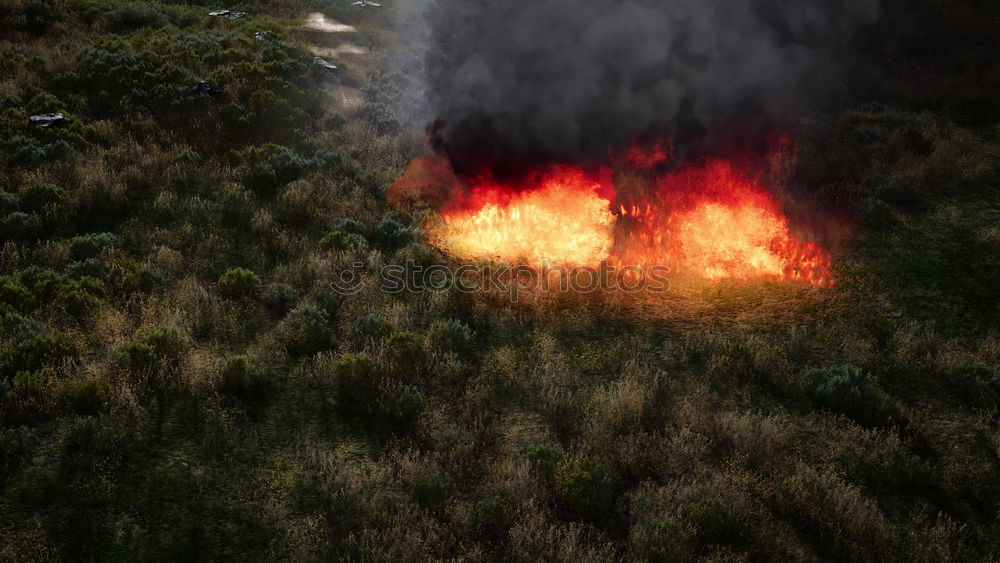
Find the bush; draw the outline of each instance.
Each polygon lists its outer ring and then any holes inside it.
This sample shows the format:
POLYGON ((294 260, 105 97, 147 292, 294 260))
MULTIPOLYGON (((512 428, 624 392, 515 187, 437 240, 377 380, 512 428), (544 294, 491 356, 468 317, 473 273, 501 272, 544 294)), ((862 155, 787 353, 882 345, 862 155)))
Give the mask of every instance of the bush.
POLYGON ((731 508, 726 502, 717 498, 708 498, 703 500, 686 504, 681 511, 683 518, 694 526, 700 539, 703 543, 712 545, 731 544, 739 540, 739 530, 731 508))
POLYGON ((118 366, 136 373, 152 373, 165 368, 175 367, 180 360, 187 347, 187 339, 179 329, 171 328, 156 329, 140 340, 129 343, 120 348, 117 355, 118 366))
POLYGON ((14 212, 0 218, 0 238, 10 240, 25 242, 30 242, 38 238, 41 230, 41 220, 37 215, 20 212, 14 212))
POLYGON ((218 289, 221 296, 230 299, 240 299, 254 297, 258 292, 261 282, 258 276, 251 271, 243 268, 235 268, 227 271, 218 279, 218 289))
POLYGON ((116 5, 105 11, 105 18, 112 30, 119 32, 145 27, 160 27, 167 25, 168 21, 162 9, 157 6, 140 4, 135 5, 126 3, 116 5))
POLYGON ((653 518, 633 525, 630 530, 630 552, 632 560, 645 562, 674 561, 683 561, 688 559, 692 541, 690 534, 680 522, 671 519, 653 518))
POLYGON ((354 219, 350 218, 338 218, 330 222, 329 230, 343 232, 349 234, 359 235, 363 237, 367 234, 367 230, 361 223, 354 219))
POLYGON ((386 344, 386 353, 390 369, 397 375, 412 373, 419 373, 423 371, 425 359, 425 354, 422 341, 415 334, 407 332, 398 332, 391 335, 386 344))
POLYGON ((372 313, 357 318, 352 324, 351 331, 351 337, 360 342, 379 340, 386 338, 392 333, 392 325, 380 315, 372 313))
POLYGON ((71 263, 66 269, 66 275, 74 279, 79 280, 84 277, 88 277, 96 279, 105 279, 108 272, 108 266, 103 262, 95 258, 88 258, 88 259, 71 263))
POLYGON ((354 248, 363 248, 367 245, 367 241, 361 235, 346 233, 342 231, 334 231, 327 234, 320 240, 319 245, 320 248, 327 251, 341 251, 354 248))
POLYGON ((158 358, 155 349, 150 345, 143 342, 131 342, 121 347, 117 353, 116 362, 121 368, 126 369, 134 373, 151 373, 156 370, 158 363, 158 358))
POLYGON ((412 241, 414 237, 414 233, 412 229, 406 226, 393 216, 388 214, 376 225, 375 232, 376 241, 389 249, 396 249, 404 246, 412 241))
POLYGON ((405 385, 391 391, 382 399, 381 414, 387 425, 397 430, 403 431, 412 429, 425 407, 423 396, 415 386, 405 385))
POLYGON ((549 482, 554 482, 557 468, 560 463, 565 459, 565 453, 562 447, 556 444, 536 444, 534 445, 522 444, 516 453, 516 457, 525 460, 530 464, 532 471, 541 476, 549 482))
POLYGON ((35 299, 32 293, 26 288, 15 280, 8 277, 2 277, 0 280, 0 303, 9 307, 14 310, 25 312, 31 311, 35 305, 35 299))
POLYGON ((5 192, 0 192, 0 216, 6 216, 7 214, 15 212, 19 210, 20 200, 16 194, 5 192))
POLYGON ((136 291, 147 294, 154 291, 165 283, 165 277, 159 272, 147 267, 140 267, 135 272, 131 272, 125 279, 125 287, 130 291, 136 291))
POLYGON ((572 469, 561 475, 558 485, 560 497, 570 510, 577 513, 594 515, 608 511, 612 506, 614 499, 614 482, 609 468, 599 460, 594 458, 588 458, 572 469))
POLYGON ((46 207, 58 202, 65 194, 64 190, 55 185, 42 183, 29 185, 21 194, 20 200, 21 208, 26 211, 33 212, 41 211, 46 207))
POLYGON ((374 363, 367 354, 355 354, 342 357, 336 363, 333 371, 337 396, 337 405, 340 412, 347 416, 361 416, 373 413, 377 405, 380 391, 380 378, 374 363))
POLYGON ((19 372, 33 372, 44 366, 54 364, 75 355, 75 351, 71 344, 63 339, 46 335, 36 335, 20 341, 13 346, 0 352, 0 376, 9 377, 19 372))
POLYGON ((261 301, 273 314, 283 316, 287 314, 292 308, 298 298, 298 292, 292 287, 286 284, 271 284, 265 287, 261 295, 261 301))
POLYGON ((415 500, 420 503, 433 508, 439 507, 453 495, 455 491, 455 485, 454 480, 447 472, 441 471, 434 471, 417 481, 412 495, 415 500))
POLYGON ((42 327, 38 322, 31 318, 12 311, 0 312, 0 337, 22 340, 42 334, 42 327))
POLYGON ((286 349, 291 356, 296 357, 309 356, 330 349, 333 344, 332 339, 333 333, 329 325, 330 319, 329 313, 313 304, 305 304, 289 312, 279 327, 279 332, 284 340, 286 349))
POLYGON ((391 212, 386 214, 375 226, 375 240, 386 247, 392 249, 400 248, 412 242, 416 234, 415 230, 405 224, 406 217, 391 212))
POLYGON ((955 381, 959 395, 963 401, 973 406, 981 408, 993 408, 1000 400, 1000 382, 989 367, 979 364, 971 364, 962 367, 956 374, 955 381))
POLYGON ((473 522, 477 528, 490 533, 496 533, 508 529, 513 521, 513 508, 512 503, 508 498, 497 495, 491 495, 482 499, 475 504, 473 508, 473 522))
POLYGON ((221 370, 221 377, 219 385, 219 391, 226 395, 249 401, 258 400, 267 392, 267 380, 250 358, 244 355, 237 355, 227 359, 221 370))
POLYGON ((442 350, 456 353, 467 351, 472 340, 472 331, 467 325, 455 319, 449 320, 441 320, 433 322, 429 329, 429 337, 431 344, 442 350))
POLYGON ((53 304, 56 310, 74 319, 83 319, 87 317, 101 306, 102 300, 90 292, 80 287, 69 287, 61 290, 53 304))
POLYGON ((31 32, 37 34, 43 34, 57 21, 58 16, 54 8, 49 2, 41 0, 27 0, 23 6, 23 12, 27 28, 31 32))
POLYGON ((899 418, 898 408, 888 395, 883 391, 873 379, 856 366, 848 365, 836 365, 823 369, 814 369, 806 372, 805 378, 812 389, 812 399, 818 405, 837 413, 846 415, 862 425, 874 426, 895 421, 899 418))
POLYGON ((89 258, 94 258, 104 249, 117 246, 120 242, 117 236, 111 233, 92 233, 76 237, 70 239, 70 250, 72 258, 77 261, 85 260, 89 258))
POLYGON ((72 409, 76 414, 95 416, 104 410, 111 398, 113 387, 110 382, 100 377, 94 377, 78 384, 71 391, 69 402, 72 409))

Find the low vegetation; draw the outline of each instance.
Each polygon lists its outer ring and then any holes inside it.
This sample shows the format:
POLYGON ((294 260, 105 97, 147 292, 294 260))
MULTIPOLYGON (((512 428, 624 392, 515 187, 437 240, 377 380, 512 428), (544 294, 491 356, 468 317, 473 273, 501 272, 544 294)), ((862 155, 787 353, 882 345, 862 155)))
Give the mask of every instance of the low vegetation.
POLYGON ((851 226, 825 233, 837 255, 837 285, 829 290, 761 282, 682 287, 650 304, 597 296, 553 295, 513 303, 502 295, 457 290, 384 293, 372 282, 350 296, 330 290, 349 271, 369 282, 386 265, 447 262, 426 245, 417 210, 390 210, 381 192, 421 149, 419 128, 407 122, 404 91, 420 71, 376 55, 342 67, 341 83, 365 87, 360 108, 335 107, 325 80, 310 69, 310 37, 299 27, 303 11, 318 10, 358 26, 357 39, 383 53, 401 51, 388 11, 358 11, 348 1, 260 2, 227 8, 248 13, 240 20, 209 17, 216 4, 87 0, 0 0, 0 433, 0 559, 17 561, 138 559, 561 560, 985 560, 1000 550, 1000 370, 1000 257, 1000 140, 993 116, 892 99, 817 116, 803 127, 800 155, 784 198, 793 217, 834 209, 851 226), (62 111, 69 123, 53 128, 30 127, 29 115, 62 111), (225 92, 195 94, 200 80, 225 92))

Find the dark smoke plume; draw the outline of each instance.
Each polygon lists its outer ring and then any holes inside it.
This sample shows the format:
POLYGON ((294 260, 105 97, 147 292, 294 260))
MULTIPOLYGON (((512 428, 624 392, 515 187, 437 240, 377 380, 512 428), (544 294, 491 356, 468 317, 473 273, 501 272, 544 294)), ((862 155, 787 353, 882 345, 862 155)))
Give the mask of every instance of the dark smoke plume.
POLYGON ((572 160, 581 163, 607 154, 644 135, 672 135, 680 151, 691 151, 721 130, 743 134, 779 125, 831 98, 842 86, 839 70, 854 29, 878 19, 878 0, 438 0, 429 9, 432 42, 427 55, 428 98, 437 120, 431 127, 432 145, 449 156, 459 173, 470 173, 487 162, 502 169, 537 160, 572 160))

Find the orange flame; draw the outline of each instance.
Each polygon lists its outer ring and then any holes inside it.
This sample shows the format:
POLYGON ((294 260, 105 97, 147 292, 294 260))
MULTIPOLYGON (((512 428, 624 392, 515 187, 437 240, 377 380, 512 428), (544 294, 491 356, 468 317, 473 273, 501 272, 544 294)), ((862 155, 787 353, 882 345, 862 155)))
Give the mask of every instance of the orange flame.
POLYGON ((576 266, 596 264, 607 258, 612 242, 612 226, 615 218, 609 212, 610 202, 596 195, 597 186, 580 171, 569 168, 558 168, 543 177, 534 191, 511 195, 503 202, 501 193, 481 188, 473 194, 486 200, 477 211, 460 211, 443 214, 444 228, 438 232, 437 244, 455 255, 472 258, 490 258, 505 262, 523 261, 535 265, 553 263, 576 266))
POLYGON ((592 174, 573 166, 557 166, 529 180, 523 191, 513 191, 483 179, 472 184, 465 207, 443 210, 441 225, 429 231, 433 243, 448 253, 466 259, 488 258, 504 262, 540 265, 596 266, 605 261, 622 267, 666 265, 681 277, 690 276, 711 280, 733 279, 740 280, 767 279, 804 282, 823 287, 832 285, 829 256, 817 243, 805 242, 793 233, 778 203, 753 176, 739 173, 726 161, 708 161, 697 165, 687 166, 656 178, 650 170, 640 170, 650 185, 640 188, 638 195, 608 179, 613 176, 608 169, 592 174))

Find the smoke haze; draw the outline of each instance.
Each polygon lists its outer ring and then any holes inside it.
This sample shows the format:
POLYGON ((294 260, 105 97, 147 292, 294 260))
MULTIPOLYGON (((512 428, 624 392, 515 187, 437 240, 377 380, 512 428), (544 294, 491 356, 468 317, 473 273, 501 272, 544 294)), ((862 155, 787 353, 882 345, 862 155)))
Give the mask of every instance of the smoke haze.
POLYGON ((459 172, 471 172, 485 162, 507 166, 539 159, 582 161, 607 154, 643 134, 673 135, 680 151, 692 150, 720 129, 745 132, 778 125, 832 98, 843 88, 839 69, 854 30, 879 18, 879 0, 479 0, 435 0, 428 10, 431 40, 427 55, 427 99, 437 120, 430 130, 433 146, 448 155, 459 172))

